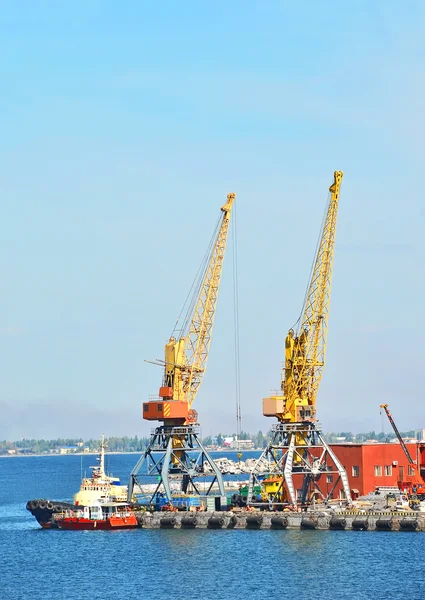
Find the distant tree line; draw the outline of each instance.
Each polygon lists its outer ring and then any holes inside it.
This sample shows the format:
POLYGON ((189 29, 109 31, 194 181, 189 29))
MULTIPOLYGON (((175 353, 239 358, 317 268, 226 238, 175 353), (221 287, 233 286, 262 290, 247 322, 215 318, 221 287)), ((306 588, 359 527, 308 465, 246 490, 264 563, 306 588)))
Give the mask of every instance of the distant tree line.
MULTIPOLYGON (((256 433, 241 432, 237 437, 241 440, 252 440, 256 448, 262 449, 266 447, 268 442, 270 439, 270 432, 264 435, 261 430, 256 433)), ((215 436, 208 436, 203 438, 203 444, 207 446, 215 445, 221 447, 225 439, 231 437, 234 439, 236 438, 236 433, 229 434, 220 432, 215 436)))
MULTIPOLYGON (((77 447, 76 451, 97 452, 100 445, 100 439, 93 438, 86 440, 79 438, 61 438, 50 440, 23 439, 16 441, 0 441, 0 455, 16 452, 20 454, 36 454, 59 453, 61 448, 68 447, 77 447)), ((107 452, 143 452, 148 445, 150 437, 132 437, 124 436, 122 437, 110 437, 105 439, 107 446, 107 452)), ((364 433, 353 434, 350 432, 328 433, 324 436, 329 443, 344 442, 360 443, 370 439, 382 442, 389 442, 395 439, 394 433, 378 433, 371 431, 364 433)), ((270 440, 271 432, 264 433, 260 430, 256 433, 241 432, 238 438, 242 440, 253 440, 256 449, 264 449, 270 440)), ((236 433, 229 434, 220 432, 215 436, 207 436, 203 438, 203 444, 208 447, 213 445, 221 447, 226 437, 236 438, 236 433)), ((416 431, 412 430, 405 432, 401 432, 402 437, 409 438, 416 438, 416 431)))
MULTIPOLYGON (((374 431, 364 433, 352 434, 351 432, 329 433, 325 433, 325 439, 330 443, 335 443, 341 441, 356 443, 361 443, 370 440, 375 440, 381 442, 388 442, 397 438, 393 431, 385 433, 383 432, 377 433, 374 431), (344 440, 340 439, 344 437, 344 440)), ((417 433, 414 429, 409 431, 400 433, 403 438, 416 438, 417 433)))
MULTIPOLYGON (((76 447, 76 451, 85 452, 97 452, 100 446, 100 439, 93 438, 86 440, 79 438, 59 438, 51 440, 23 439, 16 441, 0 441, 0 454, 7 454, 14 450, 18 453, 38 454, 55 453, 59 452, 61 448, 71 447, 76 447)), ((125 436, 123 437, 116 437, 104 438, 107 445, 106 452, 134 452, 143 451, 149 442, 149 438, 136 436, 132 437, 125 436)))

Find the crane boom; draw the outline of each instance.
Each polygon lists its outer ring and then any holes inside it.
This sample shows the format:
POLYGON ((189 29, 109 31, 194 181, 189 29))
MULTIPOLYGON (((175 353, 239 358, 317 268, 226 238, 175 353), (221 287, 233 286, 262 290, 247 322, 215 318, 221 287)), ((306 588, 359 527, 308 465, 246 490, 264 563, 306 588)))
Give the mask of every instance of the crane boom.
POLYGON ((263 399, 263 413, 267 416, 276 416, 280 422, 302 422, 315 420, 317 394, 324 367, 327 335, 336 229, 340 190, 343 175, 343 171, 334 171, 334 183, 329 187, 330 197, 315 259, 314 265, 297 331, 290 329, 285 341, 285 364, 282 375, 281 388, 284 395, 263 399))
POLYGON ((399 442, 410 465, 415 465, 414 461, 413 461, 405 443, 400 434, 398 429, 388 408, 388 404, 380 404, 380 408, 384 410, 390 423, 399 442))
POLYGON ((404 475, 404 468, 402 468, 402 473, 397 483, 400 490, 408 494, 412 498, 416 498, 420 500, 425 500, 425 482, 422 477, 420 469, 416 463, 412 458, 402 437, 396 425, 388 408, 388 404, 381 404, 379 408, 384 409, 390 423, 408 461, 408 471, 407 475, 404 475))
POLYGON ((159 391, 159 399, 143 403, 143 417, 148 420, 161 420, 171 425, 195 422, 197 415, 192 406, 205 373, 214 321, 230 220, 235 194, 229 192, 226 203, 221 207, 221 218, 217 227, 217 232, 210 245, 210 251, 201 273, 179 337, 171 336, 165 347, 165 360, 160 363, 164 365, 163 383, 159 391))
POLYGON ((193 403, 205 372, 214 320, 225 251, 232 207, 236 195, 232 193, 227 195, 227 203, 221 207, 222 215, 222 221, 212 251, 201 286, 201 288, 190 324, 189 332, 186 337, 186 362, 188 366, 188 376, 184 381, 183 390, 190 409, 193 403))

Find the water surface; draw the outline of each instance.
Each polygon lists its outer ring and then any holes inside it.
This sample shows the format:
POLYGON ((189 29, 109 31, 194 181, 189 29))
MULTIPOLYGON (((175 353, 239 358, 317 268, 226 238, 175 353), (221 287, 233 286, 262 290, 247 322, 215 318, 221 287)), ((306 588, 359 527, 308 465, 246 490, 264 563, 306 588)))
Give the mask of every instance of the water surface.
MULTIPOLYGON (((69 501, 79 486, 81 475, 95 460, 91 456, 60 456, 0 458, 0 600, 106 600, 147 599, 264 600, 288 598, 295 600, 331 599, 370 600, 399 599, 420 600, 425 590, 425 572, 423 564, 425 533, 393 532, 198 530, 146 530, 74 532, 41 529, 25 507, 27 499, 42 497, 69 501)), ((125 482, 137 459, 136 454, 108 456, 109 469, 125 482)))

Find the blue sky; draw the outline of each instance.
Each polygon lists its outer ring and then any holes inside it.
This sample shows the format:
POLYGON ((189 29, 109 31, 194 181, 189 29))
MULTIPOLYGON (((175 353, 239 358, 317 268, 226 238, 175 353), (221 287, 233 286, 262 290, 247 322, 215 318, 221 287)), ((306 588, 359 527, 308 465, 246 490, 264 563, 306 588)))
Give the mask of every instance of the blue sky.
MULTIPOLYGON (((229 191, 237 192, 242 414, 244 430, 267 429, 273 422, 261 416, 261 398, 279 386, 284 336, 299 315, 333 170, 343 170, 326 367, 318 400, 318 413, 325 430, 380 430, 379 403, 388 402, 401 429, 424 427, 423 380, 425 213, 423 191, 425 8, 422 2, 292 2, 128 2, 72 1, 1 2, 0 64, 3 92, 0 97, 0 141, 2 217, 0 221, 0 359, 3 367, 0 382, 0 438, 144 434, 151 429, 141 418, 141 403, 160 386, 161 370, 143 360, 160 358, 212 232, 221 205, 229 191)), ((207 372, 196 402, 204 434, 235 429, 232 262, 229 245, 207 372)))

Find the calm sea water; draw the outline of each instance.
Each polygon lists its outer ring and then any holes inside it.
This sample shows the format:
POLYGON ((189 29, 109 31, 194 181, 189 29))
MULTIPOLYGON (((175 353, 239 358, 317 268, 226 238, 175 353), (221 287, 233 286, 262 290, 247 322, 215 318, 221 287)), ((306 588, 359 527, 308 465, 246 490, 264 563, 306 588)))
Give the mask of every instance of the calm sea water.
MULTIPOLYGON (((237 600, 291 598, 298 600, 329 599, 353 600, 422 599, 425 588, 424 550, 425 533, 310 531, 275 531, 141 530, 114 532, 71 532, 55 530, 41 530, 35 520, 25 508, 26 500, 39 497, 69 500, 78 488, 81 477, 81 458, 76 456, 0 458, 0 600, 79 600, 174 599, 237 600)), ((113 455, 108 458, 110 470, 126 482, 130 471, 137 459, 137 455, 113 455)), ((95 458, 84 456, 82 468, 88 471, 95 458)))

